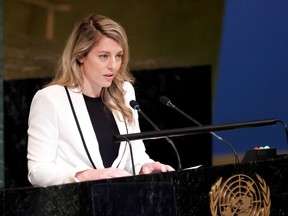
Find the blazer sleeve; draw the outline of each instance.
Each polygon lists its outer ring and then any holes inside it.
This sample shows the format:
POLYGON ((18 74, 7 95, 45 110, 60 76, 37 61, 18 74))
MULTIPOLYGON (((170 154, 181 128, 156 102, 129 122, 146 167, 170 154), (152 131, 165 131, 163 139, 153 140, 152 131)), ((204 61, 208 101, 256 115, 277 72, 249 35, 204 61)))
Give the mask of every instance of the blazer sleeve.
POLYGON ((28 168, 28 179, 33 186, 43 186, 61 184, 71 182, 74 180, 74 176, 77 171, 85 169, 84 167, 81 168, 57 163, 57 153, 59 146, 59 130, 57 108, 55 105, 55 98, 60 99, 58 95, 47 95, 42 89, 35 94, 31 104, 28 122, 28 146, 27 150, 28 168))

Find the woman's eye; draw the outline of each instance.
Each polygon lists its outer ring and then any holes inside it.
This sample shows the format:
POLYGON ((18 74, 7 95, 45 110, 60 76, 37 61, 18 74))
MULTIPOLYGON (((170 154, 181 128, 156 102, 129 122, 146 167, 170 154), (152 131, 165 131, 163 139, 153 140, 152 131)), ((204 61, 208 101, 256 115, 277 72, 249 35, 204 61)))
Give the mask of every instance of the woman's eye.
POLYGON ((118 59, 122 59, 123 55, 124 54, 120 54, 115 57, 118 59))
POLYGON ((108 57, 108 55, 100 55, 99 57, 102 59, 107 59, 108 57))

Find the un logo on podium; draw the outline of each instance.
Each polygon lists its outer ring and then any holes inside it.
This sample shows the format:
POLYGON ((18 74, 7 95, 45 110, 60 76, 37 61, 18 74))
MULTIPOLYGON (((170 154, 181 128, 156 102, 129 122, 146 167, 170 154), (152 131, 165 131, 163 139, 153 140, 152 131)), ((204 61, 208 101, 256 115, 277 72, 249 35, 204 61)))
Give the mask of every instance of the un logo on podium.
POLYGON ((256 173, 255 179, 243 174, 238 174, 231 177, 222 183, 222 177, 211 187, 210 196, 210 208, 212 216, 237 216, 235 215, 244 216, 269 216, 270 214, 271 201, 270 198, 270 190, 263 179, 256 173))

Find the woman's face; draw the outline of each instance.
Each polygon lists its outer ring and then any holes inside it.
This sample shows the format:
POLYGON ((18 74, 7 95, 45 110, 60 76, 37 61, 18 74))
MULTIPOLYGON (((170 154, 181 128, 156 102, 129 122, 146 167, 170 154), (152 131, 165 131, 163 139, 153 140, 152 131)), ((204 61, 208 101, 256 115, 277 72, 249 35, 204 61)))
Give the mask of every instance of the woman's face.
POLYGON ((84 86, 83 93, 91 97, 99 97, 102 88, 110 86, 116 74, 121 66, 123 54, 123 50, 121 46, 114 40, 106 36, 102 36, 101 38, 91 51, 89 52, 87 56, 80 58, 81 68, 83 74, 84 80, 84 86))

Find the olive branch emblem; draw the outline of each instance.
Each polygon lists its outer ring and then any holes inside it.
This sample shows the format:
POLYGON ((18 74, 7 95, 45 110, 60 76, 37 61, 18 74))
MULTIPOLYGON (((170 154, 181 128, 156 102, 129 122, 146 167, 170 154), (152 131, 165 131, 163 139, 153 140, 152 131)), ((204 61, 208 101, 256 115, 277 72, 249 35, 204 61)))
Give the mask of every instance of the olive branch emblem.
POLYGON ((270 190, 265 181, 256 173, 256 180, 254 180, 250 177, 242 174, 238 174, 231 177, 222 184, 222 177, 217 180, 215 184, 211 187, 211 191, 209 192, 210 202, 210 211, 213 216, 232 216, 237 215, 246 216, 269 216, 270 214, 271 203, 270 194, 270 190))

